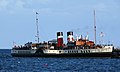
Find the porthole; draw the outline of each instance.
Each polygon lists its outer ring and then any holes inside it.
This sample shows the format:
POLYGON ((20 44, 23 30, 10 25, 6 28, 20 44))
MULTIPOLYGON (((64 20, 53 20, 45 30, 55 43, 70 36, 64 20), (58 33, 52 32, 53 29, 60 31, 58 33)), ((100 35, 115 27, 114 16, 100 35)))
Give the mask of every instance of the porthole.
POLYGON ((58 52, 61 53, 61 51, 58 52))
POLYGON ((67 52, 66 50, 65 52, 67 52))
POLYGON ((73 51, 70 52, 73 53, 73 51))
POLYGON ((90 50, 87 51, 90 53, 90 50))
POLYGON ((81 49, 81 53, 84 53, 82 51, 81 49))
POLYGON ((73 52, 76 53, 76 51, 73 52))
POLYGON ((78 54, 78 51, 77 52, 78 54))

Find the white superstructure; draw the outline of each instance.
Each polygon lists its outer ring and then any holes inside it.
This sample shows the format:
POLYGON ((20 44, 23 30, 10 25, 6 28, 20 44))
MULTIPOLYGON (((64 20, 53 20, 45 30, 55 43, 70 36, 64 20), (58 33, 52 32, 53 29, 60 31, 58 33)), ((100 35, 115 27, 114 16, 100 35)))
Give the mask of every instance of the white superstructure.
POLYGON ((76 49, 62 50, 53 50, 47 49, 42 51, 46 54, 61 54, 74 53, 102 53, 107 52, 105 53, 110 52, 114 51, 113 50, 113 46, 104 46, 103 48, 91 49, 76 49))

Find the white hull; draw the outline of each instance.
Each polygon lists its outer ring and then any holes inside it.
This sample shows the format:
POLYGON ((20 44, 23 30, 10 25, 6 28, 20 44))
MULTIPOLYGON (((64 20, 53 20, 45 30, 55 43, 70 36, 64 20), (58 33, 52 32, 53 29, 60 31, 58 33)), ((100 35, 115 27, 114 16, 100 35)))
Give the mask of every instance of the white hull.
POLYGON ((37 50, 33 49, 35 50, 11 50, 12 57, 13 56, 17 56, 15 57, 19 56, 23 56, 22 57, 27 56, 31 56, 35 57, 33 56, 42 57, 110 57, 112 55, 113 47, 111 46, 107 47, 109 46, 106 47, 97 49, 76 49, 62 50, 53 50, 47 49, 43 50, 43 53, 36 53, 37 50))
POLYGON ((97 49, 76 49, 62 50, 51 50, 47 49, 43 51, 45 55, 46 54, 66 54, 71 53, 69 54, 74 53, 103 53, 112 52, 113 51, 113 47, 111 46, 107 47, 109 46, 106 47, 97 49))

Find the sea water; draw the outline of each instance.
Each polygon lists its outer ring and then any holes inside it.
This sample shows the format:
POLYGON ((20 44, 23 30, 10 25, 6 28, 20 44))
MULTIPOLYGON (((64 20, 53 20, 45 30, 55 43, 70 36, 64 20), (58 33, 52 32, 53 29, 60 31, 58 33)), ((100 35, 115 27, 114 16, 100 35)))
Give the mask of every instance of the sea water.
POLYGON ((53 58, 49 57, 51 58, 37 57, 12 57, 10 53, 10 49, 0 49, 0 72, 120 72, 120 60, 119 58, 115 59, 117 58, 78 58, 80 57, 74 58, 76 57, 70 58, 53 58))

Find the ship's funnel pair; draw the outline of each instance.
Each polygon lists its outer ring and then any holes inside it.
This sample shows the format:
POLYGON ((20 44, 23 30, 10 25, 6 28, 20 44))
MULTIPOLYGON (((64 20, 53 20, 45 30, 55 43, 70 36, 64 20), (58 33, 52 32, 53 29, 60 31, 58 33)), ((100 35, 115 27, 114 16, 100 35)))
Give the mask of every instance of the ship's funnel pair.
MULTIPOLYGON (((57 32, 57 45, 58 47, 62 47, 63 45, 63 32, 57 32)), ((67 32, 67 42, 74 42, 73 33, 74 32, 71 31, 67 32)))

